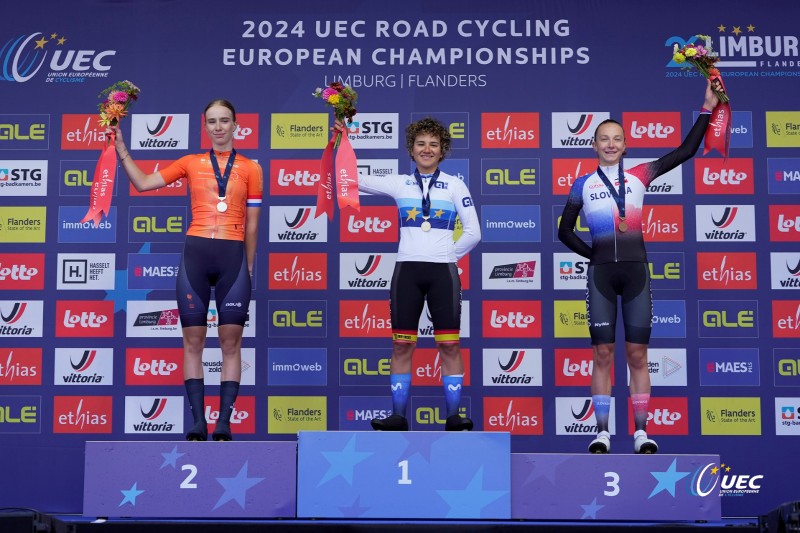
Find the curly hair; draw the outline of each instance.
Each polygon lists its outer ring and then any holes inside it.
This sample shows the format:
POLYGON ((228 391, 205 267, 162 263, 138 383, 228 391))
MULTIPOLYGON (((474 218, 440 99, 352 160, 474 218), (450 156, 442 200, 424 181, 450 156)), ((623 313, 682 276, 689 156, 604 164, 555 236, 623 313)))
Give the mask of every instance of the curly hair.
POLYGON ((409 155, 411 155, 416 139, 419 135, 426 134, 439 138, 442 155, 441 159, 443 160, 449 152, 451 147, 451 136, 447 128, 439 121, 430 117, 425 118, 409 124, 406 129, 406 145, 409 155))

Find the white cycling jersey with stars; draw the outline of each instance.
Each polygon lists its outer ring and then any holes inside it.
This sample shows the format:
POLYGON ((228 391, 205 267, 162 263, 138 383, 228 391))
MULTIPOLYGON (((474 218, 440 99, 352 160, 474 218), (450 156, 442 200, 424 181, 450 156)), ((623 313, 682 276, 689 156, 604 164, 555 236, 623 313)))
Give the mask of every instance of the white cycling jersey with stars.
MULTIPOLYGON (((389 196, 396 202, 399 212, 400 238, 397 261, 413 261, 443 263, 454 263, 472 250, 480 240, 480 224, 472 198, 466 185, 456 177, 440 172, 436 182, 430 193, 431 204, 429 221, 432 228, 427 232, 422 230, 423 215, 422 200, 423 196, 414 175, 359 176, 359 190, 372 194, 389 196), (456 228, 457 216, 462 225, 462 232, 457 242, 453 242, 453 233, 456 228)), ((426 189, 430 178, 422 177, 426 189)))

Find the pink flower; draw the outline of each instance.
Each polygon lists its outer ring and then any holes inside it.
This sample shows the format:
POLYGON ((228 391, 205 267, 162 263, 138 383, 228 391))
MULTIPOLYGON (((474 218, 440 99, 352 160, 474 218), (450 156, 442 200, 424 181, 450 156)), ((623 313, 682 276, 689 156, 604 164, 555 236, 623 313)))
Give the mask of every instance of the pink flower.
POLYGON ((322 91, 322 96, 323 100, 327 102, 331 95, 338 94, 338 91, 329 87, 322 91))
POLYGON ((127 93, 121 91, 117 91, 113 93, 112 94, 112 101, 120 103, 124 103, 128 101, 128 97, 127 93))

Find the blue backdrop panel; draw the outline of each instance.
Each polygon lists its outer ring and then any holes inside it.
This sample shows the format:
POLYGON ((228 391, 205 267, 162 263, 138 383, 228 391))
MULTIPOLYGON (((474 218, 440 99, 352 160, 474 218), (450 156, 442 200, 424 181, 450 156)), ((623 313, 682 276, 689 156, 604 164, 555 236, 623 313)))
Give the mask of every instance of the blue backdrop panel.
MULTIPOLYGON (((411 169, 402 138, 406 123, 430 114, 445 122, 453 136, 453 150, 441 167, 467 182, 482 220, 483 242, 459 264, 464 288, 463 346, 467 364, 466 407, 478 430, 509 432, 514 453, 584 453, 595 427, 588 404, 591 357, 583 307, 586 263, 556 240, 556 226, 571 183, 597 163, 590 145, 594 124, 609 116, 622 122, 627 138, 627 166, 662 156, 686 135, 701 105, 705 82, 672 62, 672 49, 708 33, 718 51, 733 110, 732 152, 726 161, 715 151, 697 156, 652 185, 642 215, 653 277, 655 325, 649 356, 653 390, 648 431, 666 454, 717 455, 722 516, 753 516, 800 497, 799 485, 785 473, 800 435, 800 282, 800 206, 797 2, 732 0, 694 6, 626 0, 406 2, 401 11, 392 4, 364 1, 238 2, 130 1, 13 2, 5 7, 0 43, 0 446, 11 458, 6 473, 20 483, 0 487, 1 504, 65 513, 81 513, 85 441, 179 441, 190 418, 183 397, 180 329, 175 319, 174 279, 190 212, 185 182, 140 196, 119 171, 111 216, 97 229, 80 224, 104 135, 96 122, 97 94, 116 81, 131 79, 143 92, 121 127, 135 161, 151 173, 186 153, 206 150, 200 112, 212 98, 226 97, 238 107, 237 148, 264 168, 265 188, 251 309, 243 343, 243 382, 233 421, 237 441, 295 441, 298 431, 368 430, 368 420, 387 411, 390 346, 387 285, 397 248, 396 209, 384 198, 362 196, 362 213, 315 220, 315 189, 331 114, 311 92, 335 80, 351 83, 360 95, 351 135, 362 173, 382 175, 411 169)), ((415 366, 410 417, 414 430, 436 430, 442 417, 441 365, 424 315, 415 366)), ((626 369, 620 352, 615 364, 612 426, 615 451, 632 445, 626 369)), ((213 308, 204 362, 208 421, 217 418, 220 354, 213 308)))

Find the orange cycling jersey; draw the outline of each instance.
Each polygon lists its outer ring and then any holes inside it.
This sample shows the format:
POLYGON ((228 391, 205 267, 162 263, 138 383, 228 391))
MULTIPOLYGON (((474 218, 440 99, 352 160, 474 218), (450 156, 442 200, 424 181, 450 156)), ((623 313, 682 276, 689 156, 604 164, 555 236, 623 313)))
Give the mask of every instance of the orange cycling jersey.
MULTIPOLYGON (((263 174, 259 164, 237 153, 227 184, 225 202, 229 205, 225 212, 217 211, 219 201, 218 186, 208 153, 187 155, 159 171, 167 185, 183 177, 187 177, 191 196, 192 221, 186 235, 211 238, 243 241, 245 234, 246 207, 261 207, 263 191, 263 174)), ((215 152, 219 166, 224 170, 231 152, 215 152)))

